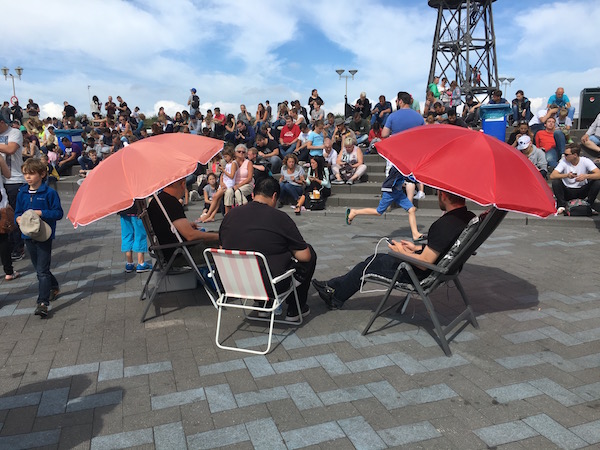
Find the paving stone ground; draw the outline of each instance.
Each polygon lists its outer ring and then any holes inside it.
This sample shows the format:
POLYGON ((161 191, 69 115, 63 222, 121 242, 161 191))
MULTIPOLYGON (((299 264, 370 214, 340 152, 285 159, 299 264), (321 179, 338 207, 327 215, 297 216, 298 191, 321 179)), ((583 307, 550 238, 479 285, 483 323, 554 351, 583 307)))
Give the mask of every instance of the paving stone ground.
MULTIPOLYGON (((137 299, 147 275, 125 274, 117 217, 111 217, 75 231, 67 220, 60 221, 53 256, 53 270, 63 289, 47 320, 33 316, 37 284, 28 259, 15 263, 23 278, 0 284, 0 448, 80 448, 84 449, 147 448, 392 448, 579 448, 600 446, 600 288, 597 282, 600 270, 595 256, 600 237, 592 219, 571 228, 568 219, 552 218, 547 221, 506 220, 464 268, 461 278, 476 312, 481 328, 466 327, 450 345, 454 356, 447 358, 430 334, 431 327, 422 303, 411 301, 403 317, 389 313, 375 322, 375 332, 363 337, 360 333, 382 293, 359 294, 338 311, 329 311, 311 288, 309 303, 312 312, 300 329, 276 325, 275 348, 265 357, 219 350, 214 343, 216 312, 201 290, 159 295, 162 314, 141 325, 139 319, 145 304, 137 299)), ((400 213, 383 218, 358 218, 352 226, 345 226, 342 215, 305 213, 295 221, 319 254, 316 277, 323 280, 343 272, 372 252, 381 236, 408 236, 406 216, 400 213)), ((230 344, 256 349, 265 344, 264 329, 231 312, 225 318, 224 332, 230 344)), ((433 299, 447 322, 459 305, 455 287, 440 287, 433 299)), ((439 213, 423 211, 419 222, 425 229, 439 213)), ((62 200, 66 211, 73 196, 65 195, 62 200)), ((191 218, 200 212, 195 204, 188 213, 191 218)))

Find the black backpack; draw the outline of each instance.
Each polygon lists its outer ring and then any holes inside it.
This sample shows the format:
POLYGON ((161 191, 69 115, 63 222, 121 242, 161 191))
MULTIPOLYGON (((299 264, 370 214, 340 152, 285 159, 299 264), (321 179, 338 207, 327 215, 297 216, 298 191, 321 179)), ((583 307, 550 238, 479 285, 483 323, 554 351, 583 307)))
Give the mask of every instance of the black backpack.
POLYGON ((565 215, 570 216, 592 216, 592 210, 591 205, 587 201, 580 199, 575 199, 568 201, 565 210, 565 215))
POLYGON ((193 95, 192 98, 191 106, 195 109, 197 109, 199 106, 199 96, 195 95, 193 95))

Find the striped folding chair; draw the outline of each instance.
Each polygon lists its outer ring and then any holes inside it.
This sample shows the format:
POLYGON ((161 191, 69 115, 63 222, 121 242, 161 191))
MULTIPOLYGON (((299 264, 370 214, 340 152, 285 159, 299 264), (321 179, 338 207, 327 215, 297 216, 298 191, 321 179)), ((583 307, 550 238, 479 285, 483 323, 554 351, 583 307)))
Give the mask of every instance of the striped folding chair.
POLYGON ((301 311, 293 275, 296 269, 291 269, 276 278, 272 276, 265 256, 258 252, 230 250, 210 248, 204 251, 204 256, 209 269, 209 276, 212 276, 216 286, 218 297, 216 301, 218 314, 215 341, 217 346, 224 349, 263 355, 269 352, 272 342, 273 327, 275 322, 291 325, 300 325, 303 319, 301 313, 298 321, 292 322, 275 319, 276 312, 283 302, 293 293, 296 304, 297 310, 301 311), (220 333, 223 310, 227 308, 237 308, 242 310, 246 319, 268 322, 269 328, 267 348, 263 351, 253 350, 223 345, 220 340, 220 333), (277 290, 276 284, 289 279, 289 285, 281 293, 277 290))

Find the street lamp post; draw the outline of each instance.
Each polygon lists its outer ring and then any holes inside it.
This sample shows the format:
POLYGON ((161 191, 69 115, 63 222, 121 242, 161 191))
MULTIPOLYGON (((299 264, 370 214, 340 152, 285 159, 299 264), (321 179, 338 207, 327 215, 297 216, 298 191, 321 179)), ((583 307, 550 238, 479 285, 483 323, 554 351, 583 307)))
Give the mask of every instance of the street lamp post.
MULTIPOLYGON (((10 69, 6 67, 4 67, 0 69, 5 77, 6 81, 10 76, 12 80, 13 92, 13 96, 10 102, 14 104, 14 100, 18 101, 17 96, 16 98, 15 84, 15 80, 14 82, 15 77, 13 74, 9 73, 10 69)), ((19 66, 14 69, 17 74, 18 78, 21 79, 21 76, 23 72, 23 68, 19 66)))
POLYGON ((339 76, 339 79, 345 78, 345 99, 344 112, 344 116, 347 117, 348 102, 347 97, 347 86, 348 78, 354 79, 354 75, 359 71, 355 69, 352 69, 347 71, 351 74, 349 75, 342 75, 345 71, 345 69, 337 69, 336 72, 339 76))
POLYGON ((503 88, 504 95, 507 95, 507 91, 510 86, 515 79, 514 77, 499 77, 498 80, 503 88))

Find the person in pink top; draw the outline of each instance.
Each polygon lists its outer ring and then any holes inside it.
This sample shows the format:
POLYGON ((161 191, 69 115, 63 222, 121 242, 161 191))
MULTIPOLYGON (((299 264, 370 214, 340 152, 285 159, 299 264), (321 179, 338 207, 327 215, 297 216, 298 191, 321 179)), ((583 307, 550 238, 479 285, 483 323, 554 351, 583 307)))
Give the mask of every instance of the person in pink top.
POLYGON ((246 204, 248 202, 248 198, 252 193, 254 188, 253 173, 253 164, 247 157, 247 148, 245 144, 240 144, 235 147, 235 162, 237 163, 238 169, 234 178, 234 185, 226 190, 224 198, 225 208, 233 206, 235 199, 235 204, 238 205, 246 204))

